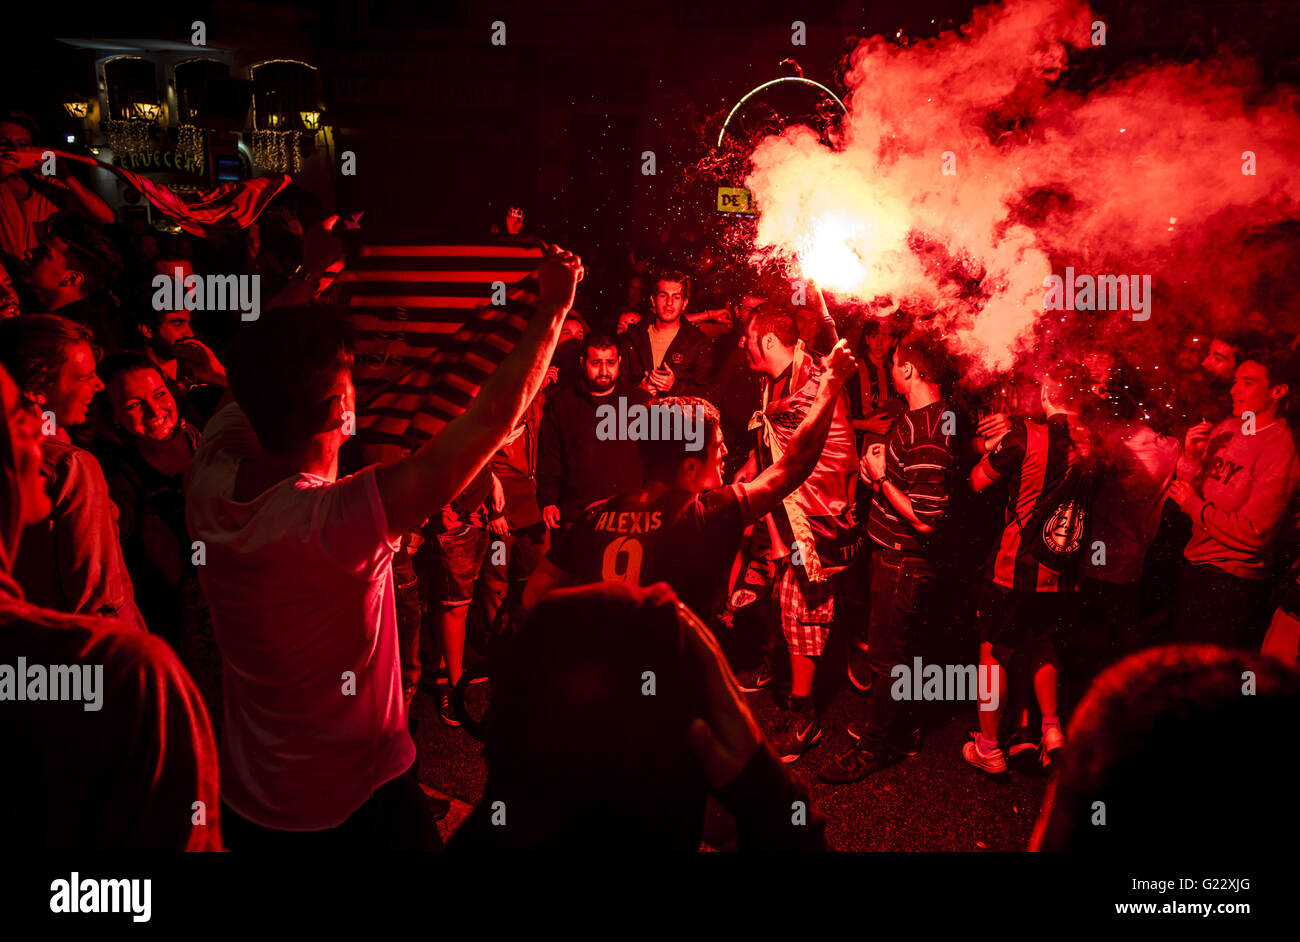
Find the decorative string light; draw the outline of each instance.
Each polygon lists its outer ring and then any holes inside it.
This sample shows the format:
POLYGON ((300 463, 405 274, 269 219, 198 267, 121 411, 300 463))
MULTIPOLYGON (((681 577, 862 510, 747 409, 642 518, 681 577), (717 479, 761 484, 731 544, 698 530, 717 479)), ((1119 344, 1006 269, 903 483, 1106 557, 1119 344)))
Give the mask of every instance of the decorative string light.
POLYGON ((104 120, 101 124, 101 129, 108 139, 109 146, 115 154, 126 153, 139 153, 151 151, 153 147, 150 123, 144 121, 134 120, 104 120))
POLYGON ((177 129, 177 139, 176 152, 178 156, 184 160, 193 162, 198 169, 199 174, 203 172, 206 154, 205 130, 190 124, 180 124, 177 129))
POLYGON ((311 136, 294 130, 254 130, 252 134, 252 151, 254 162, 261 168, 275 172, 296 173, 301 171, 303 164, 300 143, 311 136))

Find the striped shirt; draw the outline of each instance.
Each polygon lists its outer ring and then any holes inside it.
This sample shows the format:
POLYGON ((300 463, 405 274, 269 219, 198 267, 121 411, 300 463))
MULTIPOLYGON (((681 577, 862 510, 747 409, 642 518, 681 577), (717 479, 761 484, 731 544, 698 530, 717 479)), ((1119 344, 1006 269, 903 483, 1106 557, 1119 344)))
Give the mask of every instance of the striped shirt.
POLYGON ((1055 499, 1068 474, 1080 460, 1076 450, 1072 447, 1069 424, 1066 415, 1053 415, 1045 421, 1018 421, 986 459, 998 475, 1009 480, 1004 528, 989 564, 989 579, 1003 588, 1036 592, 1076 591, 1079 587, 1077 575, 1062 575, 1043 565, 1032 553, 1032 534, 1025 528, 1043 510, 1042 503, 1055 499))
POLYGON ((881 488, 874 496, 868 519, 868 535, 874 542, 887 549, 913 556, 923 556, 937 529, 948 511, 955 465, 951 434, 945 434, 945 425, 950 429, 952 424, 944 421, 949 406, 941 399, 925 407, 907 412, 895 424, 886 441, 886 479, 907 496, 917 517, 933 529, 930 533, 922 534, 898 512, 881 488))

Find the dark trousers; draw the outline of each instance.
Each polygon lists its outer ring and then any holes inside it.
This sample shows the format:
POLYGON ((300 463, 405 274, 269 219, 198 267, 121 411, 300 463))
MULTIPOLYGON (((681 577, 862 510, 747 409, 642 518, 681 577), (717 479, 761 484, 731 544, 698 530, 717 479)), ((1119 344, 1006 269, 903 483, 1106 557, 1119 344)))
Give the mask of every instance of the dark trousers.
POLYGON ((481 572, 481 599, 485 627, 492 628, 496 623, 498 615, 503 614, 507 617, 520 603, 526 583, 545 555, 549 545, 549 531, 544 522, 510 531, 505 540, 504 561, 497 549, 495 536, 489 546, 488 555, 481 572))
POLYGON ((930 608, 927 596, 934 591, 935 573, 930 563, 922 558, 891 553, 877 547, 871 558, 870 618, 868 631, 869 659, 872 681, 869 697, 869 720, 863 739, 863 746, 875 754, 884 749, 888 740, 899 741, 904 723, 913 713, 907 701, 895 699, 892 692, 895 680, 891 673, 896 665, 903 664, 912 669, 911 659, 918 637, 925 632, 926 614, 930 608))
POLYGON ((377 789, 368 800, 341 825, 327 830, 304 832, 273 830, 253 823, 239 815, 223 802, 221 808, 221 822, 223 837, 227 847, 233 853, 285 853, 355 851, 406 852, 442 850, 443 845, 426 796, 416 778, 414 764, 411 769, 377 789))
POLYGON ((1169 641, 1176 642, 1216 644, 1228 648, 1259 651, 1266 628, 1261 611, 1271 584, 1266 580, 1248 580, 1231 575, 1212 565, 1185 563, 1182 572, 1176 618, 1169 641))

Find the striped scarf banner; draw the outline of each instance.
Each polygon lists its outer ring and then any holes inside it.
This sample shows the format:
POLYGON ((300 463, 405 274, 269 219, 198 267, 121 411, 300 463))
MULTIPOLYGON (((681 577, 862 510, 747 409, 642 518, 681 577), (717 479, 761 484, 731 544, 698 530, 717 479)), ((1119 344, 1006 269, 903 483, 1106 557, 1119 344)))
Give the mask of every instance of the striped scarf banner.
POLYGON ((290 183, 291 179, 287 174, 273 174, 241 181, 227 183, 213 189, 200 192, 195 199, 186 199, 167 187, 137 173, 84 156, 55 151, 59 158, 98 167, 112 173, 139 191, 156 209, 174 220, 188 234, 205 237, 242 230, 251 225, 274 197, 290 183))
POLYGON ((466 409, 483 383, 514 347, 533 314, 538 297, 537 269, 545 247, 539 240, 514 237, 489 238, 471 243, 370 244, 363 247, 331 287, 329 300, 346 305, 358 339, 353 374, 358 403, 358 442, 363 445, 390 445, 413 451, 466 409), (505 285, 505 303, 494 307, 494 284, 505 285))

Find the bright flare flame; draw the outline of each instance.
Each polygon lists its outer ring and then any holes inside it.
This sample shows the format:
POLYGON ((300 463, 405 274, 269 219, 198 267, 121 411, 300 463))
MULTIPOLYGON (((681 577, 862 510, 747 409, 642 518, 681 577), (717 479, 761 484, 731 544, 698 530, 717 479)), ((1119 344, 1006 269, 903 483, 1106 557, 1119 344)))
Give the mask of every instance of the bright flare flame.
POLYGON ((847 293, 861 289, 868 271, 852 245, 856 241, 853 227, 844 220, 823 216, 816 220, 809 235, 802 240, 796 252, 802 273, 824 288, 847 293))

